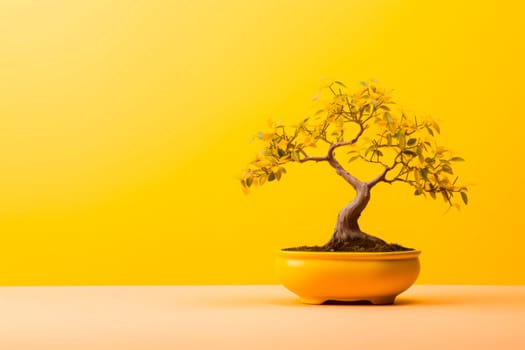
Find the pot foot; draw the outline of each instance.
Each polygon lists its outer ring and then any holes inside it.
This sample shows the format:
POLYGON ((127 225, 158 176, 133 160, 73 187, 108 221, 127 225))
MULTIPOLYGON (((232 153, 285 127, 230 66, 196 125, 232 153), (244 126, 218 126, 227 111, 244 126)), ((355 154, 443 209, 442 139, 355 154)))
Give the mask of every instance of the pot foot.
POLYGON ((326 300, 327 299, 319 298, 308 298, 300 297, 299 299, 301 303, 315 305, 319 305, 323 304, 326 300))
POLYGON ((387 305, 394 304, 394 303, 396 296, 397 295, 392 295, 394 296, 388 296, 372 298, 367 299, 374 305, 387 305))
POLYGON ((370 304, 375 305, 389 305, 394 303, 396 295, 391 296, 384 296, 380 297, 368 298, 349 299, 332 299, 320 298, 300 297, 299 299, 301 303, 313 305, 330 304, 337 304, 360 305, 370 304))

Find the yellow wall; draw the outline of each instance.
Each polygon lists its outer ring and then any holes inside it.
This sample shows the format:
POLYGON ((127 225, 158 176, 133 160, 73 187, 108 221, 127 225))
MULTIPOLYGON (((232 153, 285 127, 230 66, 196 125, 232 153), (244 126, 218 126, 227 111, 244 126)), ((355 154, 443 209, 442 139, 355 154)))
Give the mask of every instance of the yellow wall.
POLYGON ((311 113, 311 100, 322 76, 334 77, 351 84, 371 77, 396 90, 397 99, 415 111, 430 114, 442 124, 442 141, 469 160, 457 170, 471 186, 471 205, 460 212, 447 210, 442 203, 413 197, 409 188, 379 186, 361 224, 368 232, 423 250, 420 283, 525 283, 523 197, 524 77, 523 6, 514 1, 353 1, 209 0, 185 1, 23 1, 0 2, 0 284, 102 284, 273 283, 272 254, 278 247, 324 243, 331 234, 337 212, 352 196, 351 190, 324 165, 291 168, 284 180, 243 196, 235 178, 257 149, 248 140, 270 118, 294 121, 311 113))

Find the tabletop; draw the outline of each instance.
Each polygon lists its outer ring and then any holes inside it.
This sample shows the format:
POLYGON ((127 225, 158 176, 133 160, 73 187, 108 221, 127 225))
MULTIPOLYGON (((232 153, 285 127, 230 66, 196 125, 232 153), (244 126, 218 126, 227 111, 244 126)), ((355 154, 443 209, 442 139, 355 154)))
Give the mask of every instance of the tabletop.
POLYGON ((279 285, 246 285, 242 286, 60 286, 38 287, 0 287, 0 349, 75 349, 131 349, 343 349, 525 349, 525 286, 415 285, 396 299, 396 304, 384 306, 345 304, 329 305, 304 305, 292 294, 279 285))

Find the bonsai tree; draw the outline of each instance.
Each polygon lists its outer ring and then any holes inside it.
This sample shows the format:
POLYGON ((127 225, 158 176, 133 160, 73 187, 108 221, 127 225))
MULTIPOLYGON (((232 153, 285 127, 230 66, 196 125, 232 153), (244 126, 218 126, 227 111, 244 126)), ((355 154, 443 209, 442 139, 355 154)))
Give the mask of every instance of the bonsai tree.
POLYGON ((309 162, 326 163, 349 185, 355 190, 355 198, 339 212, 332 238, 323 247, 301 247, 292 249, 331 251, 384 251, 411 250, 396 244, 389 244, 377 237, 363 232, 359 225, 359 218, 370 201, 373 188, 380 183, 392 184, 403 183, 411 187, 416 196, 440 197, 450 206, 460 207, 461 203, 468 204, 467 188, 459 183, 453 171, 454 162, 463 161, 460 157, 453 155, 451 151, 437 144, 436 137, 440 132, 440 128, 434 120, 428 118, 422 119, 409 115, 396 105, 388 91, 373 82, 362 82, 356 91, 352 92, 341 82, 335 80, 321 90, 315 99, 323 106, 318 112, 295 125, 269 122, 270 130, 258 133, 257 137, 263 144, 262 149, 248 165, 240 181, 246 193, 250 188, 274 181, 279 181, 286 172, 286 166, 291 163, 305 163, 309 162), (358 179, 352 169, 365 165, 377 168, 377 175, 369 179, 358 179))

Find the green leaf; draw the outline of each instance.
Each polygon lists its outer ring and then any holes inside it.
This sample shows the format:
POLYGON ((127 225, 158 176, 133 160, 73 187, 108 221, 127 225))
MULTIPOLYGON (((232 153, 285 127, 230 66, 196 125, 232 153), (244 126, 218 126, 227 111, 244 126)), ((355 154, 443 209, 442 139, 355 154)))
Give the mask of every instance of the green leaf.
POLYGON ((461 157, 451 157, 453 158, 449 159, 449 161, 466 161, 461 157))
POLYGON ((426 128, 428 132, 431 136, 434 136, 434 133, 430 127, 426 126, 426 128))
POLYGON ((441 131, 440 132, 440 128, 438 124, 436 123, 438 122, 433 121, 432 126, 434 129, 435 130, 438 132, 439 135, 441 131))
POLYGON ((428 180, 428 169, 426 168, 421 168, 423 169, 419 169, 421 177, 426 181, 428 180))
POLYGON ((417 143, 417 139, 415 138, 410 138, 407 143, 408 146, 412 146, 416 144, 417 143))
POLYGON ((398 133, 396 135, 398 139, 399 145, 401 148, 405 148, 406 146, 406 140, 405 133, 402 131, 398 131, 398 133))
POLYGON ((419 190, 415 190, 414 195, 417 196, 421 195, 423 193, 419 190))
POLYGON ((413 170, 414 177, 416 181, 417 182, 419 183, 421 179, 421 177, 419 169, 415 168, 413 170))
POLYGON ((247 177, 249 178, 246 178, 245 182, 247 187, 250 187, 251 186, 253 182, 253 178, 251 177, 247 177))
POLYGON ((462 192, 460 193, 463 201, 466 206, 468 203, 468 196, 466 192, 462 192))
POLYGON ((270 182, 275 180, 276 178, 274 173, 270 173, 268 176, 268 181, 270 182))
POLYGON ((439 193, 441 193, 443 198, 445 202, 450 202, 450 198, 448 192, 446 191, 442 191, 439 193))
POLYGON ((390 113, 386 112, 385 112, 383 116, 384 120, 385 120, 389 123, 394 123, 395 120, 394 119, 390 113))
POLYGON ((340 81, 334 81, 334 83, 346 88, 346 85, 340 81))
POLYGON ((420 162, 423 163, 424 161, 424 157, 422 148, 425 146, 422 145, 420 145, 418 146, 416 151, 420 162))
POLYGON ((441 170, 446 173, 453 175, 453 171, 451 167, 448 165, 443 165, 441 170))
POLYGON ((350 158, 348 162, 350 163, 360 158, 360 156, 354 156, 350 158))
POLYGON ((408 155, 412 157, 416 157, 417 155, 416 153, 410 150, 405 150, 401 153, 408 155))

